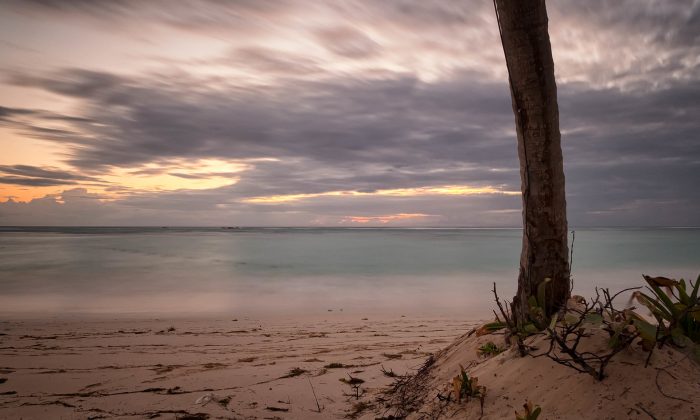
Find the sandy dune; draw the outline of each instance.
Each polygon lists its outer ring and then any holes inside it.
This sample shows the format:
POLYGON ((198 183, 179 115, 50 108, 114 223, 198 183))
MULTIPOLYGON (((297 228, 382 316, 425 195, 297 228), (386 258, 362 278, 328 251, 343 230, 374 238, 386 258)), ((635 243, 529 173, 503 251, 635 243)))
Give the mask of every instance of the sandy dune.
MULTIPOLYGON (((519 356, 515 346, 494 357, 484 357, 478 353, 478 348, 489 342, 503 346, 503 335, 497 333, 480 336, 466 334, 436 354, 431 365, 409 381, 402 394, 393 396, 394 408, 382 412, 414 419, 453 418, 482 419, 514 419, 516 410, 522 412, 523 404, 528 401, 540 406, 543 412, 538 419, 677 419, 700 419, 700 367, 679 351, 667 346, 654 352, 647 367, 645 365, 648 354, 635 344, 619 354, 611 361, 606 370, 607 377, 601 383, 586 373, 580 373, 544 357, 519 356), (470 376, 478 378, 478 384, 485 387, 483 413, 478 399, 457 402, 451 382, 460 371, 460 366, 464 367, 470 376)), ((600 330, 593 333, 586 346, 588 351, 606 352, 607 336, 600 330)), ((527 344, 537 348, 532 354, 541 354, 547 347, 547 340, 542 336, 527 339, 527 344)))

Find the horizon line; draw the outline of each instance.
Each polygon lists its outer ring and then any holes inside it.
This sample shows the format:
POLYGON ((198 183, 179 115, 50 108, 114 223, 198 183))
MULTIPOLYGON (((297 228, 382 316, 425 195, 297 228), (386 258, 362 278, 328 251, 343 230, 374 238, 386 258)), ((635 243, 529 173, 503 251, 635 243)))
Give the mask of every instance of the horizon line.
MULTIPOLYGON (((421 226, 385 226, 381 225, 359 226, 306 226, 302 225, 294 226, 255 226, 251 225, 247 226, 243 225, 0 225, 0 229, 11 228, 142 228, 165 229, 171 228, 218 229, 331 229, 522 229, 522 226, 421 226)), ((568 228, 569 231, 580 229, 636 229, 641 228, 674 229, 700 229, 700 225, 694 226, 648 225, 582 225, 568 228)))

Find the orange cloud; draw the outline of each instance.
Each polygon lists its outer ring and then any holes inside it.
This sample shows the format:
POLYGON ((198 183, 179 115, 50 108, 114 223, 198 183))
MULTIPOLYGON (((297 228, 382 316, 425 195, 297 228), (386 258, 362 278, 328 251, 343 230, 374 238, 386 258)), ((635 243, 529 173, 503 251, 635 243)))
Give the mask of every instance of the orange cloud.
POLYGON ((438 217, 434 215, 419 213, 399 213, 397 214, 375 216, 347 216, 341 219, 340 223, 364 224, 375 223, 387 224, 391 222, 414 219, 420 219, 430 217, 438 217))
MULTIPOLYGON (((59 194, 68 188, 84 188, 90 192, 100 194, 105 201, 143 192, 163 192, 181 190, 196 190, 213 189, 236 184, 240 179, 240 174, 252 168, 255 161, 277 159, 257 159, 235 160, 213 159, 170 159, 150 163, 136 167, 118 167, 100 175, 94 175, 88 180, 72 180, 63 184, 48 186, 31 186, 7 184, 0 184, 0 198, 24 202, 54 194, 59 194)), ((70 171, 70 168, 52 168, 54 169, 70 171)))

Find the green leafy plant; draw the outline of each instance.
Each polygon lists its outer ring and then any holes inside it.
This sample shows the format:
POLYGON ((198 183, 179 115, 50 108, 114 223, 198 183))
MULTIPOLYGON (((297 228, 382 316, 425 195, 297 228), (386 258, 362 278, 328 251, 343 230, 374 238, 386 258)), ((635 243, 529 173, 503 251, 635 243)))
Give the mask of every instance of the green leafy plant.
POLYGON ((639 330, 646 330, 647 334, 642 334, 645 340, 653 343, 658 339, 670 339, 676 346, 685 347, 689 342, 700 343, 700 275, 694 283, 690 280, 687 284, 684 279, 678 281, 664 277, 652 277, 644 275, 649 294, 639 291, 635 292, 634 297, 637 301, 649 309, 656 320, 658 325, 658 330, 652 338, 649 333, 651 330, 642 318, 634 321, 639 330))
POLYGON ((523 404, 524 409, 523 413, 515 412, 516 420, 536 420, 541 413, 541 407, 537 406, 534 406, 532 402, 528 400, 525 404, 523 404))
POLYGON ((477 336, 488 335, 486 334, 491 334, 507 327, 507 325, 499 320, 484 324, 475 330, 477 336))
POLYGON ((478 348, 478 354, 481 356, 494 356, 499 354, 505 350, 491 341, 489 341, 478 348))

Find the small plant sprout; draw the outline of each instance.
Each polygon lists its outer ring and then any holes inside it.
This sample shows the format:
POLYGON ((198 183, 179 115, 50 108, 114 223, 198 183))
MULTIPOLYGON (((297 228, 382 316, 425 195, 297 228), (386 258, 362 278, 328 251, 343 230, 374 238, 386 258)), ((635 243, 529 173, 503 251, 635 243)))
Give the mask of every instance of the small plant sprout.
POLYGON ((541 413, 541 407, 537 406, 534 406, 532 402, 528 400, 524 405, 523 403, 524 411, 522 412, 515 411, 516 420, 536 420, 541 413))
POLYGON ((461 402, 462 398, 466 398, 467 402, 473 398, 478 398, 480 402, 481 416, 483 416, 484 402, 486 391, 486 387, 478 384, 478 377, 470 377, 462 365, 460 363, 460 374, 454 377, 452 382, 453 390, 458 402, 461 402))
POLYGON ((497 355, 504 351, 504 349, 500 347, 491 341, 489 341, 478 348, 478 354, 483 357, 488 357, 497 355))
POLYGON ((462 365, 460 365, 460 374, 454 377, 452 383, 455 396, 460 403, 463 397, 468 401, 472 398, 480 398, 482 401, 485 395, 486 387, 478 385, 478 377, 470 377, 462 365))
POLYGON ((343 378, 338 379, 344 383, 350 386, 355 392, 354 397, 359 400, 359 398, 364 392, 364 390, 361 394, 361 386, 365 381, 360 378, 352 376, 348 373, 349 379, 343 378))

